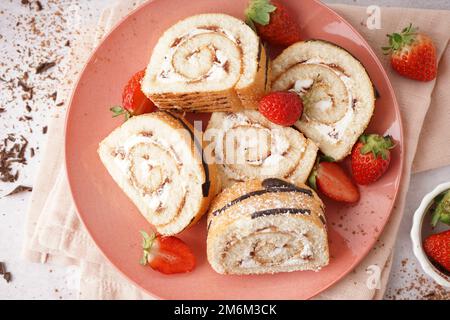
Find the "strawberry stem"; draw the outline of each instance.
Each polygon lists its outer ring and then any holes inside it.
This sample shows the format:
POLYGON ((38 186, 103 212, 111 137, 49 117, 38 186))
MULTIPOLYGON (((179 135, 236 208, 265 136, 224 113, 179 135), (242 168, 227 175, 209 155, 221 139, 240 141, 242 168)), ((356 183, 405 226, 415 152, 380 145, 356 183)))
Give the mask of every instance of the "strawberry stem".
POLYGON ((254 23, 262 25, 268 25, 270 21, 270 13, 274 12, 278 8, 271 4, 270 0, 252 0, 247 8, 245 12, 246 17, 246 21, 252 29, 255 29, 254 23))
POLYGON ((364 155, 372 152, 375 158, 378 158, 380 155, 385 161, 387 158, 390 150, 394 148, 395 146, 394 142, 391 136, 387 136, 383 137, 379 135, 375 134, 368 135, 363 135, 358 139, 363 145, 359 152, 364 155))
POLYGON ((399 33, 387 34, 387 36, 389 40, 389 46, 383 47, 382 48, 384 54, 388 54, 401 50, 404 46, 409 45, 414 42, 417 34, 418 28, 415 28, 411 23, 409 26, 405 28, 399 33))
POLYGON ((142 236, 143 240, 142 245, 143 251, 143 255, 140 260, 140 264, 145 266, 148 262, 148 258, 150 254, 155 238, 156 240, 156 235, 157 234, 153 233, 149 235, 144 231, 141 230, 140 232, 142 236))
POLYGON ((121 106, 114 106, 110 108, 110 110, 113 114, 113 118, 124 115, 126 120, 128 120, 132 115, 129 111, 125 109, 121 106))

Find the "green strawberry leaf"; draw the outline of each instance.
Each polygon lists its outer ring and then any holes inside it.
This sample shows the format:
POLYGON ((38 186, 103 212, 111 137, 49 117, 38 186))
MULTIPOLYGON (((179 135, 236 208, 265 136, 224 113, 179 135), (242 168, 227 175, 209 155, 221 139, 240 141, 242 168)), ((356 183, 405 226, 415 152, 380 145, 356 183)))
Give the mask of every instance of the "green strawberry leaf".
POLYGON ((126 110, 124 109, 120 106, 114 106, 110 108, 110 110, 113 114, 113 117, 117 117, 122 115, 126 113, 126 110))
POLYGON ((143 255, 140 260, 139 263, 144 266, 148 263, 148 253, 149 252, 145 251, 144 250, 143 255))
POLYGON ((128 120, 132 115, 129 111, 125 109, 121 106, 114 106, 110 108, 110 110, 113 114, 113 118, 124 115, 126 120, 128 120))
POLYGON ((247 8, 245 12, 246 20, 249 25, 254 27, 254 22, 264 26, 269 24, 270 20, 270 13, 274 12, 278 8, 271 4, 270 0, 252 0, 247 8), (248 22, 251 21, 251 24, 248 22))
POLYGON ((247 18, 246 19, 245 21, 248 26, 255 32, 257 32, 257 31, 256 27, 254 23, 251 19, 247 18))
POLYGON ((440 219, 440 215, 438 211, 436 210, 435 210, 432 217, 431 224, 431 225, 433 228, 436 227, 436 226, 440 219))
POLYGON ((333 157, 322 154, 320 157, 320 161, 323 162, 336 162, 336 161, 333 157))
POLYGON ((156 238, 156 234, 154 233, 153 232, 150 236, 147 232, 141 230, 140 233, 142 237, 142 241, 143 255, 140 260, 140 264, 145 266, 148 262, 148 258, 152 248, 154 242, 156 238))
POLYGON ((434 228, 436 226, 438 222, 441 222, 445 224, 450 225, 450 191, 445 192, 442 197, 442 195, 441 195, 435 199, 435 203, 437 203, 437 205, 434 211, 432 218, 431 224, 434 228))
POLYGON ((311 173, 308 179, 308 183, 310 187, 317 191, 317 171, 314 169, 311 173))
POLYGON ((399 33, 388 34, 387 36, 389 41, 389 46, 386 47, 382 47, 384 54, 394 53, 402 48, 411 44, 415 41, 417 34, 418 28, 413 27, 412 22, 408 27, 406 27, 399 33))
POLYGON ((387 136, 383 137, 379 135, 375 134, 368 135, 363 135, 358 139, 363 145, 360 150, 361 154, 365 155, 369 153, 373 154, 374 158, 378 158, 378 156, 381 156, 383 160, 386 160, 389 154, 391 149, 395 148, 395 144, 391 136, 387 136))
POLYGON ((143 249, 146 250, 150 250, 156 237, 155 233, 152 233, 152 235, 148 235, 145 231, 140 231, 141 234, 143 239, 142 246, 143 249))
POLYGON ((317 182, 317 171, 321 160, 319 159, 322 157, 318 156, 316 160, 315 164, 308 178, 308 185, 316 191, 318 191, 317 182))

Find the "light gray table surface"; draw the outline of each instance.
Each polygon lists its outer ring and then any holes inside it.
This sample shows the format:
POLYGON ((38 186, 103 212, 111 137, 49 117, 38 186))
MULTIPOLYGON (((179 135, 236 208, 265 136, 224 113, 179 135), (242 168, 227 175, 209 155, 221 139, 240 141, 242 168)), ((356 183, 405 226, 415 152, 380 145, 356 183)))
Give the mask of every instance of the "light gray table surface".
MULTIPOLYGON (((35 150, 36 154, 24 168, 21 183, 25 185, 32 185, 42 148, 45 143, 44 128, 47 124, 51 111, 59 103, 58 96, 54 102, 51 94, 58 90, 62 75, 58 67, 54 69, 50 78, 34 74, 34 69, 40 62, 53 60, 64 61, 68 48, 64 46, 73 35, 74 30, 68 30, 61 27, 70 16, 72 8, 81 13, 80 19, 84 23, 91 23, 97 20, 102 10, 112 2, 108 0, 40 0, 44 10, 37 11, 36 1, 30 0, 28 5, 22 5, 20 1, 0 1, 0 54, 3 58, 0 63, 0 108, 5 108, 6 112, 0 113, 0 140, 11 132, 24 135, 35 150), (34 93, 31 100, 21 97, 26 93, 17 85, 10 87, 7 83, 17 83, 17 79, 23 79, 28 71, 27 84, 34 87, 34 93), (33 119, 17 120, 27 114, 26 107, 27 103, 32 110, 29 114, 33 119), (35 18, 33 31, 29 28, 35 18), (36 108, 44 103, 46 107, 36 108), (61 14, 53 15, 58 10, 61 14)), ((20 193, 12 196, 0 198, 0 261, 6 261, 8 270, 14 275, 11 283, 7 283, 0 278, 0 299, 72 299, 76 298, 77 267, 61 267, 43 264, 34 264, 23 260, 20 255, 23 242, 25 215, 30 193, 20 193)), ((445 290, 435 285, 427 276, 423 274, 412 253, 409 235, 412 214, 418 206, 423 196, 441 182, 450 181, 450 166, 419 174, 412 177, 403 220, 398 237, 392 271, 385 297, 389 299, 419 299, 445 295, 445 290)), ((345 3, 357 5, 372 5, 442 9, 450 10, 450 0, 425 1, 421 0, 330 0, 326 3, 345 3)))

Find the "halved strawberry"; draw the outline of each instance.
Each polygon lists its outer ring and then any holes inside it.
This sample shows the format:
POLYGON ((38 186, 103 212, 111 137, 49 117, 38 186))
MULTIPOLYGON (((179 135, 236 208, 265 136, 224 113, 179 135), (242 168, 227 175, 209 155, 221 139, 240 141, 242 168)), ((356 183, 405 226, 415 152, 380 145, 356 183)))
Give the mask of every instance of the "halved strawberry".
POLYGON ((151 268, 162 273, 166 274, 183 273, 192 271, 195 267, 196 262, 195 257, 189 247, 181 240, 172 236, 163 236, 153 233, 149 236, 145 231, 140 231, 143 238, 143 255, 140 262, 143 266, 149 264, 151 268))
POLYGON ((360 194, 358 189, 351 179, 337 163, 331 162, 318 162, 309 179, 310 186, 317 190, 318 189, 328 197, 338 202, 353 203, 359 202, 360 194))
POLYGON ((113 113, 113 117, 125 115, 126 119, 130 117, 152 112, 156 110, 156 107, 152 101, 145 96, 141 89, 141 82, 145 74, 145 70, 142 70, 133 75, 126 85, 123 90, 122 97, 122 106, 114 106, 109 110, 113 113))

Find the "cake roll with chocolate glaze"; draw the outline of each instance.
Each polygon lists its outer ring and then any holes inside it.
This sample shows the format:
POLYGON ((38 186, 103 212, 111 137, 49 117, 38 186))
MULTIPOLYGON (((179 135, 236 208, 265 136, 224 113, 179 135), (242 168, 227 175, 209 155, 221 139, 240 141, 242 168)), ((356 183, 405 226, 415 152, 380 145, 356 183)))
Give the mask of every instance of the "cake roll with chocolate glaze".
POLYGON ((261 98, 270 87, 270 71, 269 60, 264 48, 255 32, 241 20, 225 14, 201 14, 186 18, 172 26, 162 35, 154 49, 142 83, 142 91, 161 109, 180 109, 184 111, 206 112, 221 111, 235 111, 243 109, 256 109, 261 98))
POLYGON ((131 118, 114 131, 100 143, 98 151, 101 160, 114 180, 133 202, 145 218, 163 235, 172 235, 180 232, 197 222, 207 210, 210 202, 219 189, 216 177, 216 168, 214 164, 208 165, 202 157, 202 144, 195 135, 192 126, 184 119, 175 114, 163 112, 156 112, 131 118))
POLYGON ((324 206, 317 194, 310 188, 302 184, 295 185, 277 178, 270 178, 263 180, 253 180, 235 184, 221 192, 213 202, 208 214, 207 258, 213 269, 220 274, 235 274, 239 275, 272 273, 311 270, 318 271, 329 263, 329 254, 324 206))

